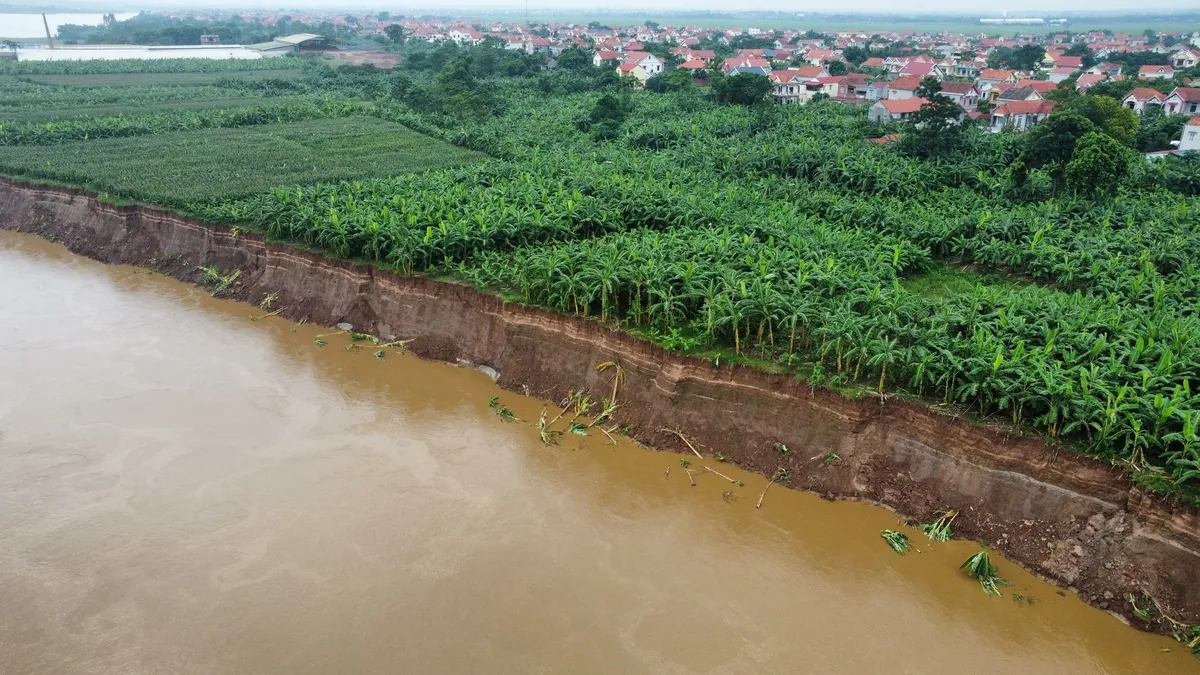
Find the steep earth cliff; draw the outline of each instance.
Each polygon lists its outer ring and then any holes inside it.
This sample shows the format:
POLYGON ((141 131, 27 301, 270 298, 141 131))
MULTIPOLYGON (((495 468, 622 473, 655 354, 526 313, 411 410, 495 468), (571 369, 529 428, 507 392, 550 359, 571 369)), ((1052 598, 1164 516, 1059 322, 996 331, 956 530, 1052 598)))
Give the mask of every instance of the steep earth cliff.
POLYGON ((107 205, 82 192, 1 181, 0 228, 54 237, 73 251, 104 262, 155 266, 186 281, 199 281, 201 264, 241 273, 225 294, 253 302, 276 292, 287 317, 328 325, 349 321, 360 331, 410 340, 409 349, 420 356, 450 362, 464 360, 496 369, 502 387, 557 401, 582 386, 597 392, 610 391, 612 371, 597 372, 596 364, 616 360, 625 371, 617 419, 633 426, 632 436, 651 446, 683 449, 679 438, 661 429, 679 429, 707 454, 718 452, 737 465, 770 476, 780 466, 790 471, 786 485, 834 498, 863 499, 887 505, 906 517, 923 520, 946 508, 959 509, 955 534, 984 540, 1031 571, 1074 590, 1092 604, 1130 618, 1129 594, 1149 593, 1171 612, 1200 619, 1200 516, 1194 508, 1170 505, 1135 488, 1112 467, 1046 446, 1043 441, 970 424, 916 404, 872 399, 853 401, 795 379, 678 356, 592 321, 509 303, 469 288, 422 278, 407 278, 366 266, 337 261, 147 207, 107 205), (785 457, 776 448, 780 442, 792 449, 785 457), (831 450, 840 459, 825 463, 831 450))

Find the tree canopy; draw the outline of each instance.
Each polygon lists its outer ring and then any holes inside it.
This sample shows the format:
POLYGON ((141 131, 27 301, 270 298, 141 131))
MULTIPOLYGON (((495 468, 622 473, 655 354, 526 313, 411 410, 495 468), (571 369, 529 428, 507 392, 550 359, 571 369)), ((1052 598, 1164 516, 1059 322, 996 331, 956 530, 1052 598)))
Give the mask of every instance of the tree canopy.
POLYGON ((739 73, 727 76, 713 82, 712 86, 713 92, 717 99, 723 102, 746 106, 753 105, 765 102, 768 95, 775 89, 767 76, 750 73, 739 73))

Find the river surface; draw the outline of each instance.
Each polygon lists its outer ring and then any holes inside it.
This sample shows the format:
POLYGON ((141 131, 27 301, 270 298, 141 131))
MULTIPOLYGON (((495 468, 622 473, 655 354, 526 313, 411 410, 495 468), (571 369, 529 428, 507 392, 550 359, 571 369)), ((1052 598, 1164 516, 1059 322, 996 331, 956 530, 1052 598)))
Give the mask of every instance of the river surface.
POLYGON ((102 673, 312 673, 555 673, 1150 674, 1196 673, 1200 664, 1167 638, 1140 633, 998 558, 1001 574, 1012 582, 1002 599, 988 597, 957 566, 979 547, 970 541, 929 546, 918 531, 909 531, 921 553, 894 554, 878 535, 882 528, 902 529, 885 509, 773 488, 755 510, 765 479, 714 463, 746 488, 702 472, 691 487, 677 456, 592 434, 545 447, 529 423, 502 421, 487 405, 495 395, 522 420, 536 419, 543 403, 497 389, 484 373, 393 354, 345 351, 346 335, 314 339, 331 330, 288 322, 244 304, 214 300, 205 291, 141 269, 101 266, 34 237, 0 232, 0 666, 4 675, 102 673))

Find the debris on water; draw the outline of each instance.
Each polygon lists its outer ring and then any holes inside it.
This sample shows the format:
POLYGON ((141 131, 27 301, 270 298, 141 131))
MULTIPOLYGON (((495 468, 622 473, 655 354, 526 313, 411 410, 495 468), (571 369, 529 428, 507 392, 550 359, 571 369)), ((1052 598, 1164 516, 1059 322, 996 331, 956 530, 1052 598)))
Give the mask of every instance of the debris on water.
POLYGON ((456 366, 475 369, 485 374, 494 382, 498 381, 500 375, 498 371, 491 367, 486 365, 472 363, 472 362, 460 358, 456 360, 456 366))
POLYGON ((346 322, 337 323, 335 327, 343 331, 349 332, 353 330, 353 324, 346 322))

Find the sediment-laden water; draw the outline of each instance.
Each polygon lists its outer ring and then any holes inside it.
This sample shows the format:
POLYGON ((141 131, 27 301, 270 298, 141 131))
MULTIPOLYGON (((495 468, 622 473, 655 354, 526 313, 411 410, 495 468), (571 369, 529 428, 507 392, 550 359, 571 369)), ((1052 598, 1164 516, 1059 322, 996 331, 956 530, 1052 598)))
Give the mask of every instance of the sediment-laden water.
POLYGON ((1200 664, 1169 639, 1139 632, 997 558, 1001 574, 1012 583, 1001 599, 988 597, 956 568, 979 545, 965 541, 933 546, 909 529, 919 551, 896 556, 878 536, 882 528, 903 529, 888 510, 772 488, 760 510, 753 508, 766 479, 720 465, 743 489, 700 471, 692 488, 677 455, 654 452, 595 433, 545 447, 529 423, 502 421, 487 404, 495 395, 522 420, 536 420, 544 403, 498 390, 483 373, 389 353, 380 361, 369 349, 346 352, 346 336, 329 336, 323 349, 313 339, 328 329, 285 322, 246 305, 214 300, 207 293, 144 270, 99 265, 35 238, 0 231, 0 607, 0 673, 800 673, 1192 674, 1200 664))

